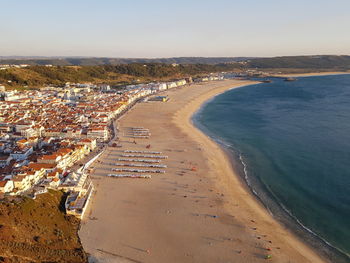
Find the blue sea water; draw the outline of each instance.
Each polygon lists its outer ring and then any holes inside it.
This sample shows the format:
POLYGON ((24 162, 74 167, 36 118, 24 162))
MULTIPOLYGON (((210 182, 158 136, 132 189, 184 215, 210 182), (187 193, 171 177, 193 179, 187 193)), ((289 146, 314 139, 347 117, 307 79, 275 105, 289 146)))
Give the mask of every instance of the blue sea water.
POLYGON ((265 83, 233 89, 216 97, 205 105, 196 116, 196 121, 203 130, 213 137, 222 141, 240 158, 244 165, 247 178, 253 191, 262 197, 268 195, 269 199, 261 198, 267 207, 274 213, 286 211, 291 215, 290 221, 294 221, 296 227, 307 229, 329 244, 345 254, 346 262, 350 253, 350 75, 335 75, 329 76, 300 78, 293 82, 286 82, 280 79, 274 79, 272 83, 265 83))

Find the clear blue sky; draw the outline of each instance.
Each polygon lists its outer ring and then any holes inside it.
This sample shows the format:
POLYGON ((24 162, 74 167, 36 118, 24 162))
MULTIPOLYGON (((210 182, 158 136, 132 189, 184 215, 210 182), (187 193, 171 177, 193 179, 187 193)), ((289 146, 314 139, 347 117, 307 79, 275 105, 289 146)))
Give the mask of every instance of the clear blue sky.
POLYGON ((0 56, 15 55, 66 56, 150 57, 197 56, 267 56, 317 54, 350 54, 350 0, 182 0, 0 0, 1 15, 0 32, 0 56))

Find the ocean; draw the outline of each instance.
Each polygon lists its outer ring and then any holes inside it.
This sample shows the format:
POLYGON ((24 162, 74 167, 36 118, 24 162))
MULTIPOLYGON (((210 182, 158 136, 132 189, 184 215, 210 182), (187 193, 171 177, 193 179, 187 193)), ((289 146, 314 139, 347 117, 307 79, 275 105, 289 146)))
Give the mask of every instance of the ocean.
POLYGON ((207 134, 228 149, 232 154, 238 170, 252 191, 264 204, 270 212, 303 239, 335 262, 350 262, 350 246, 350 75, 330 75, 328 76, 304 77, 290 83, 274 77, 273 83, 264 83, 233 89, 215 97, 204 105, 194 117, 195 124, 207 134))

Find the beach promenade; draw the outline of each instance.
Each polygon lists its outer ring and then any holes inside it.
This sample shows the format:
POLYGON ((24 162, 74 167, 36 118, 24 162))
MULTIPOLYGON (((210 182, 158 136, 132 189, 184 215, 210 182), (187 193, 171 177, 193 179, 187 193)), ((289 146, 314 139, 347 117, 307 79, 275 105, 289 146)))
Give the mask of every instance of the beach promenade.
POLYGON ((228 89, 254 83, 249 81, 228 80, 197 84, 167 91, 162 94, 169 96, 169 101, 165 102, 156 101, 139 103, 117 122, 121 148, 109 146, 93 167, 92 177, 96 192, 93 196, 81 226, 79 234, 84 248, 91 256, 91 262, 198 262, 202 263, 225 262, 264 262, 268 261, 282 263, 313 263, 324 262, 316 253, 281 226, 251 194, 232 169, 231 163, 220 147, 192 125, 190 118, 203 102, 228 89), (162 159, 159 164, 167 166, 165 173, 153 174, 151 179, 133 178, 110 178, 105 175, 113 173, 112 168, 118 168, 112 163, 120 163, 125 150, 140 151, 158 151, 169 158, 162 159), (132 138, 127 136, 126 130, 132 127, 143 127, 151 132, 150 139, 132 138))

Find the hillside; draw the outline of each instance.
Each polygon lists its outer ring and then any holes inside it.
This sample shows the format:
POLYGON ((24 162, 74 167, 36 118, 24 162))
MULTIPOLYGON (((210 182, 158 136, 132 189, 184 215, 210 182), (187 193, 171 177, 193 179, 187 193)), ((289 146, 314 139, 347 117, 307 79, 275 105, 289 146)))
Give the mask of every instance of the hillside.
POLYGON ((6 85, 9 88, 23 88, 23 86, 27 86, 31 88, 39 88, 46 85, 62 85, 67 82, 77 82, 84 83, 88 82, 97 83, 103 83, 117 86, 126 84, 159 81, 164 81, 191 76, 195 76, 207 74, 213 72, 241 72, 250 69, 255 69, 267 72, 274 73, 280 72, 285 73, 298 73, 324 71, 344 71, 350 69, 350 56, 296 56, 292 57, 256 58, 247 59, 242 63, 236 61, 243 58, 177 58, 146 60, 148 59, 124 59, 102 58, 62 58, 54 60, 47 59, 23 60, 23 58, 14 60, 17 64, 24 63, 43 64, 19 68, 12 67, 7 69, 0 70, 0 84, 6 85), (44 64, 56 64, 64 64, 66 66, 44 66, 44 64), (176 65, 170 63, 176 62, 176 65), (223 63, 215 63, 219 61, 223 63), (177 64, 180 62, 184 64, 177 64))
POLYGON ((350 56, 334 56, 331 55, 327 56, 293 56, 266 58, 261 58, 251 59, 248 65, 251 68, 257 68, 264 69, 271 68, 269 69, 278 68, 304 69, 329 69, 338 70, 336 69, 343 70, 350 69, 350 56))
POLYGON ((11 201, 4 201, 0 203, 0 262, 18 263, 41 262, 80 263, 87 262, 87 258, 83 250, 77 233, 79 226, 79 220, 73 216, 65 215, 62 201, 64 197, 62 192, 52 191, 51 192, 38 196, 35 200, 24 198, 11 201))
POLYGON ((200 64, 211 65, 237 63, 237 62, 246 61, 249 68, 330 68, 350 68, 350 56, 320 55, 315 56, 289 56, 265 58, 233 57, 184 57, 162 58, 146 59, 148 58, 119 58, 97 57, 0 57, 0 64, 14 64, 43 65, 70 66, 88 66, 109 65, 132 64, 150 64, 154 63, 167 64, 173 64, 173 63, 186 65, 193 64, 200 64))
POLYGON ((40 87, 44 85, 61 85, 67 82, 82 82, 105 83, 115 85, 129 83, 166 80, 216 72, 240 69, 240 64, 220 64, 216 65, 200 64, 194 64, 173 66, 168 64, 152 63, 150 64, 128 64, 112 65, 90 66, 55 66, 51 67, 41 66, 32 66, 24 68, 11 68, 0 71, 0 83, 6 84, 7 87, 21 87, 25 86, 36 87, 40 87))
POLYGON ((243 61, 249 59, 245 57, 184 57, 162 58, 146 59, 148 58, 119 58, 97 57, 0 57, 0 64, 17 64, 40 65, 45 65, 74 66, 84 66, 107 65, 127 64, 136 63, 155 63, 174 64, 172 63, 181 64, 212 64, 210 65, 225 63, 231 63, 239 61, 243 61))

